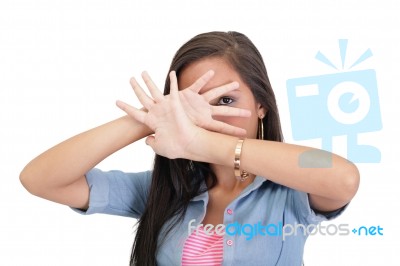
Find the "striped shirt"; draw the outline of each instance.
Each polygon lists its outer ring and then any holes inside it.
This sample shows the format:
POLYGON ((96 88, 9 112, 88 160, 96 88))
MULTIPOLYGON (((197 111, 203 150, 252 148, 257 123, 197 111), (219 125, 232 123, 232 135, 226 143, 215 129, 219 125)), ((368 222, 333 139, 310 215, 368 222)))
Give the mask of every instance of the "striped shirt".
POLYGON ((193 265, 202 266, 221 266, 223 259, 223 235, 216 234, 215 230, 209 232, 205 232, 203 227, 198 227, 199 230, 195 230, 186 240, 183 248, 182 262, 182 266, 195 266, 193 265))

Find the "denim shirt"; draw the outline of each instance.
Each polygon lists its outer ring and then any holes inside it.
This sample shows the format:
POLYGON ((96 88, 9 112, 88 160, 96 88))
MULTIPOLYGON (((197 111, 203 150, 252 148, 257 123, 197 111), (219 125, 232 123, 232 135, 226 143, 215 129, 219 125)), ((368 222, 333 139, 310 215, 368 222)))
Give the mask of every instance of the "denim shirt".
MULTIPOLYGON (((307 194, 272 182, 263 177, 257 176, 251 185, 245 188, 238 197, 229 204, 225 209, 223 222, 226 230, 219 230, 224 234, 223 265, 277 265, 287 266, 302 265, 304 247, 307 237, 315 226, 322 221, 330 219, 340 215, 344 208, 332 213, 328 216, 317 214, 310 208, 307 194)), ((98 169, 93 169, 87 173, 86 177, 90 190, 89 208, 85 211, 74 209, 78 212, 85 214, 101 213, 139 218, 144 211, 151 182, 151 171, 135 173, 126 173, 119 171, 104 172, 98 169)), ((185 241, 190 233, 201 223, 205 215, 209 198, 208 192, 204 192, 191 200, 182 222, 176 225, 173 229, 159 245, 156 257, 157 265, 180 265, 185 241)), ((159 239, 164 235, 162 229, 159 239)))

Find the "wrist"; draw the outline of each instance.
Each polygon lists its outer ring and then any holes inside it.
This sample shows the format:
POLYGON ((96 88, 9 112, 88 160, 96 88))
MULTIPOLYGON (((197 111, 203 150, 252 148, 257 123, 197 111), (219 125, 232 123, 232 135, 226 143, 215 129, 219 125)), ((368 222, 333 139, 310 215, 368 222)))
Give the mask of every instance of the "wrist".
POLYGON ((235 149, 238 139, 237 137, 232 136, 210 131, 206 130, 200 127, 195 139, 191 143, 185 150, 185 158, 191 160, 204 162, 232 167, 233 168, 235 156, 235 149))
POLYGON ((126 137, 129 138, 129 142, 131 143, 146 137, 154 133, 149 127, 142 123, 127 115, 120 118, 121 129, 125 134, 126 137))

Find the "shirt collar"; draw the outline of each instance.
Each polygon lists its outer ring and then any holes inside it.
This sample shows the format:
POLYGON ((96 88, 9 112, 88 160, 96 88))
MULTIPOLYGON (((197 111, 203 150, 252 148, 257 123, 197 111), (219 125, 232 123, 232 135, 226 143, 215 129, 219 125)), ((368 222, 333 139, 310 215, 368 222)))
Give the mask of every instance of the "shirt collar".
MULTIPOLYGON (((267 179, 263 177, 259 176, 256 176, 253 182, 242 191, 239 197, 242 197, 259 188, 267 179)), ((196 196, 190 201, 201 201, 208 202, 208 191, 206 191, 196 196)), ((205 189, 206 187, 206 185, 204 181, 201 186, 201 189, 205 189)))

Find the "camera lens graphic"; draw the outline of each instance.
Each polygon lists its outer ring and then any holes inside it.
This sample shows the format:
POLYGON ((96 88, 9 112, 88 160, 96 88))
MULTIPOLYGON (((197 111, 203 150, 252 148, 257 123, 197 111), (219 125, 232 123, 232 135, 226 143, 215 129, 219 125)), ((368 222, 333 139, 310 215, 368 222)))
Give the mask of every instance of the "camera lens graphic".
MULTIPOLYGON (((321 139, 321 150, 332 151, 334 137, 338 136, 347 137, 347 158, 353 162, 372 163, 377 163, 381 161, 381 154, 378 148, 359 141, 359 134, 374 132, 382 129, 382 122, 380 110, 376 73, 374 69, 351 70, 373 55, 371 49, 367 49, 352 63, 346 59, 348 39, 339 39, 339 46, 341 62, 341 67, 336 65, 319 50, 314 58, 335 70, 335 73, 301 77, 289 79, 286 81, 293 140, 304 140, 321 139)), ((304 167, 310 167, 308 153, 304 153, 298 161, 304 167)))
POLYGON ((370 109, 370 98, 368 93, 364 87, 358 83, 349 81, 339 83, 332 88, 328 96, 327 102, 327 106, 330 114, 336 121, 342 124, 355 124, 361 122, 367 115, 370 109))

